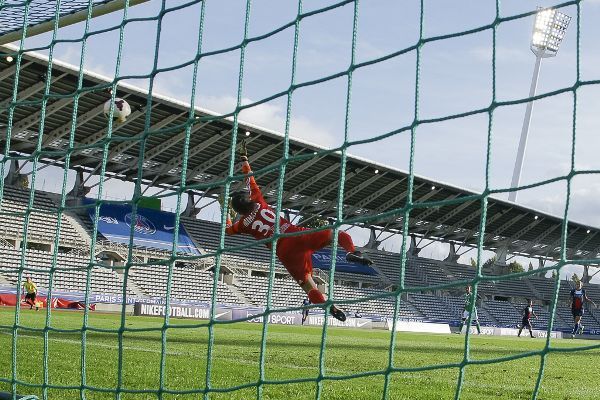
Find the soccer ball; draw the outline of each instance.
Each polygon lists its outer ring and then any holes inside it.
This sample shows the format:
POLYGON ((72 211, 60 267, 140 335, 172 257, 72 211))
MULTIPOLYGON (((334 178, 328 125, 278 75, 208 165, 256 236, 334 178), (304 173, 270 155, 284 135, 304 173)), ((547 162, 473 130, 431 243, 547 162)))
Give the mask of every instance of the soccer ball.
MULTIPOLYGON (((127 118, 131 113, 131 108, 129 104, 124 99, 120 98, 115 98, 114 104, 113 121, 120 123, 125 122, 127 118)), ((111 105, 111 101, 110 99, 104 103, 103 111, 106 118, 109 119, 111 105)))

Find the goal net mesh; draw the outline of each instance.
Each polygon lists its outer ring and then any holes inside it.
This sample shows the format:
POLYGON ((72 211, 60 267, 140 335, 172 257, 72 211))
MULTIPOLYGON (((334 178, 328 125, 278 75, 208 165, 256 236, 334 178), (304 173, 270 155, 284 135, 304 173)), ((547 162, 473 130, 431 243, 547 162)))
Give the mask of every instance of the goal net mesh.
MULTIPOLYGON (((424 35, 426 1, 420 1, 419 38, 414 44, 367 61, 357 62, 355 57, 361 6, 359 0, 344 0, 305 13, 302 0, 298 2, 296 16, 286 24, 261 36, 250 35, 252 2, 247 0, 243 39, 231 48, 206 51, 202 48, 203 29, 211 14, 205 12, 205 2, 195 0, 173 6, 164 0, 160 13, 144 19, 159 26, 172 10, 200 5, 198 47, 195 57, 172 69, 193 66, 195 88, 199 65, 215 56, 235 50, 239 55, 236 107, 232 113, 217 116, 196 118, 192 108, 186 128, 174 230, 180 231, 181 198, 189 190, 203 187, 189 184, 186 178, 189 144, 194 125, 226 118, 233 120, 228 167, 220 188, 228 194, 240 176, 235 160, 236 150, 242 138, 238 129, 238 117, 243 111, 276 98, 285 98, 287 104, 283 155, 271 168, 279 172, 279 182, 274 207, 282 212, 286 167, 298 157, 289 152, 289 128, 292 116, 294 92, 301 87, 317 86, 338 78, 345 79, 345 127, 343 143, 335 149, 341 156, 334 235, 348 223, 365 224, 394 216, 402 218, 404 235, 397 269, 398 285, 395 291, 377 293, 365 298, 335 300, 335 260, 328 275, 330 299, 343 307, 369 300, 392 299, 394 312, 390 317, 395 327, 404 298, 410 293, 432 289, 427 287, 408 287, 404 280, 408 256, 411 213, 416 209, 462 204, 476 199, 481 205, 475 277, 436 285, 434 289, 461 288, 471 283, 475 297, 482 282, 518 279, 542 272, 556 271, 553 299, 549 308, 548 335, 553 329, 560 286, 559 272, 570 261, 566 251, 567 223, 563 222, 560 260, 545 269, 500 276, 483 274, 483 255, 489 196, 514 189, 491 189, 489 182, 494 114, 499 107, 528 103, 529 98, 499 102, 495 89, 496 33, 502 24, 519 19, 532 19, 536 10, 501 18, 497 1, 497 17, 486 25, 434 37, 424 35), (486 169, 486 184, 482 193, 453 200, 419 203, 414 198, 414 164, 419 128, 424 124, 434 124, 476 114, 488 117, 486 169), (490 69, 494 78, 488 102, 468 112, 431 119, 421 119, 419 112, 423 79, 420 73, 425 47, 480 32, 492 32, 490 69), (414 118, 410 124, 361 140, 350 140, 348 133, 352 101, 353 75, 363 68, 409 53, 415 56, 414 118), (410 147, 406 200, 399 207, 383 211, 383 215, 368 214, 347 220, 344 211, 347 153, 357 146, 380 141, 395 135, 410 135, 410 147), (351 61, 344 70, 308 81, 297 81, 298 44, 302 41, 303 27, 310 20, 339 7, 353 7, 354 23, 346 40, 351 43, 351 61), (287 28, 293 32, 290 78, 287 89, 250 104, 243 103, 246 75, 245 54, 249 45, 287 28)), ((340 373, 325 362, 331 330, 326 319, 320 335, 317 367, 314 374, 299 374, 295 377, 279 378, 268 365, 273 359, 268 350, 269 318, 264 318, 257 344, 257 376, 235 385, 226 386, 213 383, 220 370, 213 369, 214 359, 220 357, 214 331, 222 323, 215 318, 188 327, 206 332, 206 363, 198 368, 203 384, 190 387, 178 384, 174 374, 167 376, 170 356, 170 340, 176 340, 181 327, 166 313, 159 326, 132 326, 123 303, 118 327, 98 328, 88 323, 92 316, 87 297, 79 326, 63 327, 51 307, 43 308, 43 325, 34 327, 22 325, 24 304, 17 301, 11 321, 2 319, 2 361, 0 389, 22 393, 33 393, 42 398, 171 398, 176 396, 197 395, 189 398, 226 398, 240 391, 252 397, 268 398, 267 387, 312 383, 316 398, 325 398, 326 384, 333 382, 378 377, 383 398, 396 398, 401 389, 391 383, 395 376, 450 369, 456 371, 455 398, 460 399, 468 379, 478 379, 466 372, 471 367, 535 358, 539 366, 531 397, 536 398, 541 388, 547 359, 553 348, 550 336, 539 350, 498 357, 473 358, 471 354, 472 336, 467 330, 461 360, 430 365, 396 365, 398 331, 391 329, 387 343, 389 351, 383 369, 340 373), (157 365, 139 361, 138 368, 157 368, 158 382, 144 382, 143 386, 132 384, 131 371, 125 371, 128 335, 146 335, 159 342, 157 365), (60 365, 60 354, 53 354, 54 341, 78 342, 77 362, 82 371, 67 382, 52 380, 51 365, 60 365), (111 386, 98 386, 88 381, 92 364, 100 369, 99 353, 92 351, 98 335, 111 335, 114 339, 105 369, 116 369, 116 383, 111 386), (30 357, 30 336, 39 338, 42 344, 35 358, 30 357), (45 370, 37 379, 30 379, 28 369, 40 366, 45 370), (29 360, 27 369, 20 367, 23 358, 29 360)), ((66 178, 54 209, 35 206, 37 171, 42 165, 40 152, 24 155, 11 145, 11 137, 20 133, 18 112, 28 100, 19 100, 19 76, 25 51, 22 47, 7 55, 14 57, 14 84, 11 97, 1 102, 4 142, 0 188, 0 218, 17 218, 22 232, 18 269, 14 270, 17 288, 21 288, 27 275, 44 272, 48 277, 48 297, 52 297, 52 283, 61 272, 78 270, 63 264, 64 258, 60 253, 61 235, 65 235, 64 216, 74 209, 67 200, 66 178), (29 235, 36 231, 40 214, 53 215, 56 233, 47 266, 37 267, 28 246, 29 235), (24 186, 27 200, 24 209, 12 209, 5 198, 12 184, 6 176, 14 160, 31 163, 31 172, 24 186)), ((30 1, 0 0, 1 35, 20 30, 26 35, 27 27, 88 9, 109 1, 30 1)), ((111 148, 123 142, 115 131, 116 123, 107 122, 102 139, 90 145, 102 149, 104 159, 95 172, 100 178, 97 201, 94 205, 97 215, 101 204, 111 148)), ((73 141, 77 126, 77 104, 86 88, 78 87, 73 92, 73 121, 64 150, 56 149, 52 156, 61 160, 65 178, 74 155, 85 149, 73 141)), ((198 259, 214 259, 211 307, 213 318, 217 308, 218 277, 229 249, 225 246, 224 212, 220 232, 220 250, 203 254, 198 259)), ((277 225, 273 236, 265 316, 278 310, 272 304, 276 259, 276 241, 281 235, 277 225)), ((117 88, 122 78, 119 71, 125 38, 123 31, 128 21, 128 1, 121 12, 120 41, 112 88, 117 88)), ((174 285, 175 263, 181 259, 174 242, 172 256, 166 264, 166 305, 168 309, 174 285)), ((85 285, 81 290, 89 295, 92 285, 92 269, 102 265, 95 255, 96 237, 91 236, 89 265, 84 269, 85 285)), ((125 286, 131 284, 130 267, 149 264, 136 259, 130 245, 127 258, 122 267, 123 277, 122 297, 129 295, 125 286)), ((39 103, 36 125, 43 132, 48 99, 46 95, 39 103)), ((134 194, 129 202, 135 219, 142 187, 140 180, 136 180, 134 194)), ((581 79, 575 85, 536 97, 545 98, 571 91, 576 101, 581 79)), ((572 179, 579 173, 572 162, 569 174, 555 179, 565 181, 569 199, 572 179)), ((579 34, 579 1, 565 2, 562 7, 575 5, 578 13, 573 19, 573 34, 579 34)), ((158 69, 158 50, 146 56, 155 58, 152 71, 142 77, 152 82, 158 69)), ((48 49, 50 67, 53 62, 53 47, 57 41, 55 31, 48 49)), ((571 159, 575 157, 575 124, 573 120, 571 159)), ((129 140, 137 140, 142 153, 147 134, 129 140)), ((49 94, 52 77, 48 75, 43 93, 49 94)), ((81 43, 93 34, 87 23, 81 43)), ((332 150, 317 150, 311 157, 318 158, 332 150)), ((138 157, 137 170, 142 172, 144 156, 138 157)), ((582 350, 574 347, 559 349, 563 352, 582 350)), ((80 56, 82 63, 86 53, 84 44, 80 56)), ((44 143, 44 134, 40 133, 38 144, 44 143)), ((563 217, 567 222, 569 200, 563 217)), ((535 187, 549 183, 545 181, 528 186, 535 187)), ((96 216, 93 229, 97 233, 98 220, 96 216)))

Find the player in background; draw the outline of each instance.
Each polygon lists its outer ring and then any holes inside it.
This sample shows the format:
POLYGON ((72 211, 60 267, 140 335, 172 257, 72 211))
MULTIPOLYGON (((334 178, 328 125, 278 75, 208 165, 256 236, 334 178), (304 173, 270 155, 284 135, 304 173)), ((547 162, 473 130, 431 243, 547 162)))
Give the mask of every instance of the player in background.
POLYGON ((302 311, 302 322, 301 320, 302 325, 303 325, 307 318, 309 314, 309 309, 305 307, 307 307, 311 304, 309 299, 310 298, 306 297, 305 298, 302 302, 303 307, 304 307, 302 311))
POLYGON ((534 337, 532 331, 531 318, 538 318, 533 310, 533 300, 530 299, 527 306, 523 309, 523 315, 521 324, 519 329, 518 336, 520 337, 522 331, 524 327, 528 327, 529 332, 532 339, 534 337))
POLYGON ((32 281, 31 277, 27 276, 26 281, 23 285, 23 293, 25 293, 25 302, 30 305, 30 310, 35 306, 38 312, 39 308, 36 304, 37 288, 36 284, 32 281))
POLYGON ((571 302, 571 309, 575 325, 572 331, 573 335, 583 333, 584 327, 581 322, 581 319, 584 314, 584 306, 586 301, 590 302, 597 308, 596 304, 590 299, 588 297, 581 281, 577 281, 576 288, 571 290, 570 294, 571 302))
MULTIPOLYGON (((469 284, 466 288, 466 292, 464 296, 465 300, 465 304, 463 312, 462 320, 459 327, 458 334, 462 332, 463 327, 468 319, 470 314, 470 310, 472 302, 475 301, 473 294, 472 289, 469 284)), ((474 306, 473 310, 473 314, 472 323, 476 324, 478 334, 481 334, 481 330, 480 325, 478 320, 478 316, 476 307, 474 306)))
MULTIPOLYGON (((258 240, 270 238, 274 233, 275 220, 279 218, 279 233, 290 233, 308 231, 308 229, 296 226, 281 216, 276 215, 275 210, 266 203, 260 189, 255 180, 254 176, 250 175, 245 178, 246 189, 233 192, 230 200, 231 208, 238 216, 237 222, 232 223, 233 214, 227 216, 227 222, 226 233, 230 235, 237 234, 249 234, 258 240)), ((332 244, 333 229, 322 230, 296 236, 284 237, 277 240, 276 253, 278 258, 290 274, 306 293, 311 303, 316 304, 321 304, 326 302, 324 295, 319 291, 312 277, 313 266, 311 257, 314 252, 332 244)), ((347 251, 346 260, 370 266, 373 262, 356 250, 350 235, 343 231, 338 231, 338 245, 347 251)), ((248 161, 246 146, 242 140, 239 154, 242 162, 241 171, 248 176, 252 171, 248 161)), ((345 313, 332 304, 330 310, 331 315, 341 321, 346 321, 345 313)), ((270 248, 272 244, 268 243, 266 247, 270 248)))

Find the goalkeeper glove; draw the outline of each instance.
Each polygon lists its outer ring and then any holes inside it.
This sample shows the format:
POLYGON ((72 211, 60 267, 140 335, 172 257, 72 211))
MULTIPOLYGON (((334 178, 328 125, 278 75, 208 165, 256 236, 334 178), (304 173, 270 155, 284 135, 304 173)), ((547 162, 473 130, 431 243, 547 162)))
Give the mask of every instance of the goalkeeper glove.
MULTIPOLYGON (((231 220, 235 220, 237 216, 237 212, 234 211, 236 210, 233 210, 231 202, 231 198, 229 198, 228 203, 228 215, 231 220)), ((218 202, 220 205, 221 210, 223 210, 224 204, 224 196, 225 195, 221 194, 218 197, 218 202)))
POLYGON ((245 139, 243 140, 241 140, 238 150, 238 154, 240 158, 241 161, 248 161, 247 149, 247 145, 245 139))

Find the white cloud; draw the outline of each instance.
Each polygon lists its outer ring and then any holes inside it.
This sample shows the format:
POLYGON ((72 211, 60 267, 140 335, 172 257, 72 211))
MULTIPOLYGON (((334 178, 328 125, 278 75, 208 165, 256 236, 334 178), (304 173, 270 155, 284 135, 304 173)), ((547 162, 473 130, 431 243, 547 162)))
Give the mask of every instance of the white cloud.
MULTIPOLYGON (((523 61, 531 61, 531 56, 528 51, 518 48, 500 46, 496 46, 496 61, 508 62, 523 61)), ((492 46, 479 46, 471 49, 469 53, 475 59, 489 64, 492 60, 492 46)))
MULTIPOLYGON (((286 109, 280 105, 264 103, 244 110, 240 114, 240 120, 283 133, 285 128, 286 114, 286 109)), ((328 147, 336 146, 335 137, 327 128, 320 126, 310 119, 299 115, 295 115, 292 111, 292 116, 290 128, 290 137, 312 142, 321 146, 328 147)), ((230 113, 235 109, 236 99, 232 96, 210 96, 199 98, 197 105, 203 108, 221 113, 230 113)), ((253 100, 245 98, 242 102, 245 104, 253 103, 253 100)))
MULTIPOLYGON (((111 76, 111 74, 114 74, 114 71, 110 72, 106 67, 106 63, 97 61, 95 56, 87 52, 84 59, 84 69, 99 74, 106 76, 111 76)), ((55 57, 60 60, 66 62, 75 66, 79 67, 81 60, 81 49, 77 46, 67 46, 64 52, 61 52, 55 57)))

